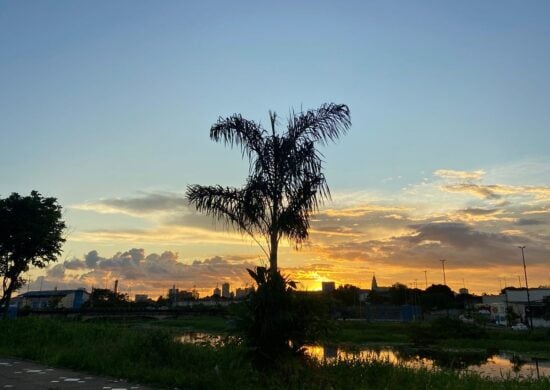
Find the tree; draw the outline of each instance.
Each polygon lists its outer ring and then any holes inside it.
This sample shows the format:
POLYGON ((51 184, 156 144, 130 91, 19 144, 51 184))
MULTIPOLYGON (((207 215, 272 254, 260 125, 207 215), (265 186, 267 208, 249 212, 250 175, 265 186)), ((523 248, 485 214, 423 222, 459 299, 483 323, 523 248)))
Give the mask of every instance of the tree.
POLYGON ((85 308, 91 307, 100 308, 113 307, 128 306, 129 302, 128 296, 125 294, 116 292, 109 289, 93 288, 90 298, 84 305, 85 308))
POLYGON ((311 215, 330 194, 322 169, 322 156, 317 149, 317 144, 325 144, 334 141, 348 130, 351 124, 347 105, 325 104, 318 109, 297 113, 292 112, 284 132, 276 132, 277 115, 270 112, 271 132, 266 131, 261 125, 235 114, 227 118, 221 118, 211 127, 210 136, 212 140, 239 147, 243 156, 249 159, 249 174, 243 188, 192 185, 187 188, 187 199, 198 210, 226 223, 241 232, 250 235, 262 249, 269 262, 269 270, 264 267, 257 267, 255 271, 248 270, 258 287, 249 297, 246 312, 240 315, 240 324, 249 344, 263 363, 272 362, 290 349, 294 352, 299 351, 302 344, 324 328, 312 316, 304 318, 308 305, 294 295, 295 284, 279 273, 278 266, 278 247, 281 239, 286 238, 298 247, 307 239, 311 215))
POLYGON ((36 191, 32 191, 30 195, 23 197, 16 193, 11 194, 8 198, 0 199, 0 276, 2 280, 2 295, 0 299, 0 307, 4 305, 5 313, 7 312, 12 293, 24 285, 23 275, 31 267, 44 268, 51 262, 55 261, 62 251, 62 245, 65 241, 63 235, 66 225, 62 219, 61 206, 57 203, 57 199, 52 197, 43 197, 36 191))
POLYGON ((434 310, 448 309, 452 308, 454 304, 454 294, 448 286, 439 284, 437 285, 433 285, 427 288, 425 292, 421 298, 422 306, 427 309, 436 309, 434 310))
POLYGON ((308 230, 310 223, 310 216, 330 194, 322 169, 322 156, 316 148, 317 144, 325 144, 334 141, 348 130, 351 124, 349 108, 342 104, 324 104, 319 109, 296 113, 292 112, 285 133, 276 132, 277 114, 270 112, 271 133, 267 131, 258 123, 245 119, 239 113, 226 118, 221 118, 211 127, 210 138, 217 142, 223 141, 226 145, 240 147, 243 156, 249 157, 249 175, 243 188, 192 185, 187 188, 187 198, 198 210, 225 222, 243 233, 250 235, 262 249, 269 261, 270 271, 276 273, 278 269, 278 244, 283 237, 288 239, 298 247, 308 238, 308 230))
POLYGON ((359 303, 360 289, 356 286, 348 284, 344 284, 346 285, 341 285, 333 291, 333 297, 344 305, 349 306, 357 305, 359 303))
POLYGON ((408 302, 409 290, 406 285, 399 283, 395 283, 389 290, 390 303, 394 305, 403 305, 408 302))

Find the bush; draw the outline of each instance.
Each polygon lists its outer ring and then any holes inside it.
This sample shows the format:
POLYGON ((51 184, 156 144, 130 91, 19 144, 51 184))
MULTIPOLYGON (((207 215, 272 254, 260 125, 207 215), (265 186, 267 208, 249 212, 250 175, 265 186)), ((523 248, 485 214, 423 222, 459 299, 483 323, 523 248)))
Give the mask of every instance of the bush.
POLYGON ((256 271, 248 270, 257 285, 257 289, 251 293, 247 302, 237 310, 237 328, 242 331, 245 341, 261 361, 266 361, 280 360, 281 357, 300 353, 304 344, 313 342, 328 331, 328 308, 320 301, 310 297, 297 295, 295 291, 295 284, 286 278, 278 271, 274 273, 264 267, 258 267, 256 271))
POLYGON ((468 324, 456 319, 445 317, 434 320, 427 325, 419 324, 411 326, 409 335, 412 341, 418 345, 428 345, 439 340, 452 338, 459 339, 480 339, 488 337, 487 332, 484 328, 474 324, 468 324))

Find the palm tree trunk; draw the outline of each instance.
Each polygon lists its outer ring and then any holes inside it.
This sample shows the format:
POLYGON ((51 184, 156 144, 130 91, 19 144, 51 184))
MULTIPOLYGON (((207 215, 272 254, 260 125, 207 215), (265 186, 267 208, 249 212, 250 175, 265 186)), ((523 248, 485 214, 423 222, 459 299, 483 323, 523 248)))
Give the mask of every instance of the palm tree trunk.
POLYGON ((277 260, 278 254, 278 235, 276 232, 272 232, 270 238, 270 256, 269 260, 270 264, 270 270, 272 273, 276 273, 278 268, 277 260))

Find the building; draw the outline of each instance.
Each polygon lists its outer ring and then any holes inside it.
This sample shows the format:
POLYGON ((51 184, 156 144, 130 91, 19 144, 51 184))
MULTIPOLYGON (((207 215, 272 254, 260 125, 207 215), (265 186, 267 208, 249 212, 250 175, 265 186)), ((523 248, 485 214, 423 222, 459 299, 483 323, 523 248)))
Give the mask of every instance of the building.
POLYGON ((250 293, 254 292, 254 288, 252 287, 247 287, 243 288, 237 288, 235 294, 235 298, 238 299, 245 299, 250 293))
POLYGON ((214 287, 213 293, 213 297, 218 297, 218 299, 221 295, 221 291, 217 286, 215 289, 214 287))
POLYGON ((176 289, 175 285, 170 289, 168 291, 168 298, 170 303, 174 306, 179 306, 182 302, 195 300, 199 298, 198 292, 195 290, 189 291, 176 289))
POLYGON ((222 284, 221 296, 224 298, 228 299, 231 297, 230 288, 230 284, 226 282, 222 284))
POLYGON ((137 303, 141 303, 148 302, 149 299, 147 294, 135 294, 135 299, 133 300, 137 303))
POLYGON ((27 307, 31 309, 80 309, 84 303, 88 301, 91 295, 83 288, 80 289, 66 290, 31 291, 21 294, 17 297, 17 306, 19 309, 27 307))
POLYGON ((526 288, 516 289, 506 288, 503 294, 498 295, 484 296, 482 298, 483 305, 488 306, 490 312, 491 320, 501 324, 505 324, 506 310, 511 311, 516 314, 521 322, 528 323, 529 315, 529 308, 530 308, 534 327, 550 327, 550 321, 547 321, 542 318, 543 306, 543 299, 550 296, 550 288, 533 288, 529 289, 529 300, 532 305, 528 306, 527 293, 526 288))
POLYGON ((382 287, 378 286, 376 278, 374 274, 373 275, 373 276, 371 284, 371 292, 384 293, 386 293, 390 291, 390 287, 382 287))
POLYGON ((326 281, 328 282, 322 282, 322 292, 325 293, 329 293, 334 291, 335 289, 335 282, 331 281, 326 281))

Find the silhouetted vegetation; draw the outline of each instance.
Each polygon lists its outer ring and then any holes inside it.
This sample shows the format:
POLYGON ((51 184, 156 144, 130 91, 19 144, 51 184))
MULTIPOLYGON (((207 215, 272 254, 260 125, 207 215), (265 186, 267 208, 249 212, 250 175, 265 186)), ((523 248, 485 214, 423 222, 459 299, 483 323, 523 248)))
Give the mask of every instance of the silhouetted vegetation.
POLYGON ((359 299, 360 289, 356 286, 348 284, 344 285, 339 287, 332 292, 332 297, 340 304, 344 306, 351 306, 359 304, 359 299))
POLYGON ((240 147, 243 155, 249 158, 250 173, 243 188, 193 185, 188 187, 187 199, 200 211, 224 221, 255 239, 268 257, 271 272, 277 272, 278 245, 282 237, 287 238, 298 246, 307 239, 310 216, 330 193, 323 173, 321 156, 316 148, 317 143, 325 144, 336 139, 347 131, 351 124, 347 105, 327 104, 315 110, 294 114, 288 119, 287 130, 283 135, 276 131, 277 117, 276 113, 270 113, 271 132, 266 131, 260 124, 248 120, 237 114, 227 118, 220 118, 210 131, 210 138, 215 141, 223 141, 227 145, 240 147))
POLYGON ((410 338, 416 345, 428 345, 443 339, 453 338, 458 339, 466 339, 475 340, 487 337, 487 333, 486 329, 474 324, 468 324, 456 319, 445 317, 434 320, 426 324, 411 324, 409 331, 410 338))
POLYGON ((295 299, 294 286, 278 272, 278 248, 281 239, 286 238, 298 247, 308 238, 311 214, 331 195, 323 172, 321 155, 317 149, 317 144, 326 144, 337 139, 348 130, 351 124, 349 110, 346 105, 326 104, 315 110, 291 114, 284 133, 277 132, 277 116, 274 112, 270 113, 270 131, 238 114, 219 119, 210 130, 210 138, 217 142, 222 141, 227 145, 240 147, 242 154, 249 159, 249 175, 243 188, 193 185, 188 187, 187 198, 196 209, 228 224, 253 238, 265 254, 269 263, 269 268, 259 267, 256 271, 248 270, 259 288, 250 298, 248 321, 250 325, 245 328, 248 339, 260 356, 271 358, 288 350, 298 351, 302 339, 307 339, 310 326, 304 320, 296 321, 299 315, 293 306, 295 299))
POLYGON ((441 310, 442 309, 449 309, 453 307, 455 302, 454 295, 452 291, 448 286, 444 285, 432 285, 426 289, 424 294, 421 296, 420 301, 423 307, 429 309, 441 310))
POLYGON ((274 361, 278 361, 290 351, 294 353, 299 353, 303 345, 315 342, 328 331, 328 308, 322 305, 321 300, 306 295, 294 293, 296 285, 278 272, 274 274, 263 267, 258 267, 255 272, 248 270, 258 287, 250 294, 249 299, 243 304, 236 307, 237 320, 238 328, 244 333, 246 343, 256 354, 259 363, 272 365, 274 361))
MULTIPOLYGON (((120 293, 107 289, 94 288, 91 293, 88 301, 83 304, 83 309, 92 308, 99 308, 122 307, 128 307, 130 304, 130 302, 127 295, 120 293)), ((134 303, 133 304, 138 307, 139 303, 134 303)))
MULTIPOLYGON (((492 389, 496 388, 511 389, 547 389, 550 384, 549 380, 518 379, 488 380, 473 374, 462 374, 452 371, 442 370, 414 369, 379 361, 348 361, 320 362, 305 357, 289 359, 276 370, 260 370, 254 367, 246 357, 246 350, 237 344, 227 341, 213 346, 184 344, 177 342, 172 331, 153 328, 129 327, 106 323, 87 323, 29 318, 0 323, 0 330, 4 336, 0 340, 0 354, 35 360, 46 364, 81 370, 95 374, 127 379, 163 388, 210 389, 224 389, 228 386, 245 389, 317 388, 344 389, 368 388, 407 389, 492 389)), ((465 359, 476 360, 476 356, 466 357, 462 356, 448 362, 441 361, 441 367, 459 363, 465 359)))
POLYGON ((543 303, 544 307, 543 312, 543 318, 547 320, 550 320, 550 296, 543 298, 543 303))
POLYGON ((61 206, 57 203, 57 199, 52 197, 44 197, 36 191, 32 191, 29 196, 21 196, 15 192, 6 198, 0 200, 0 276, 2 280, 2 295, 0 299, 0 307, 4 307, 6 314, 8 309, 12 293, 22 287, 24 283, 22 275, 32 267, 43 268, 55 261, 62 251, 62 245, 65 241, 63 234, 66 226, 62 219, 61 206))

